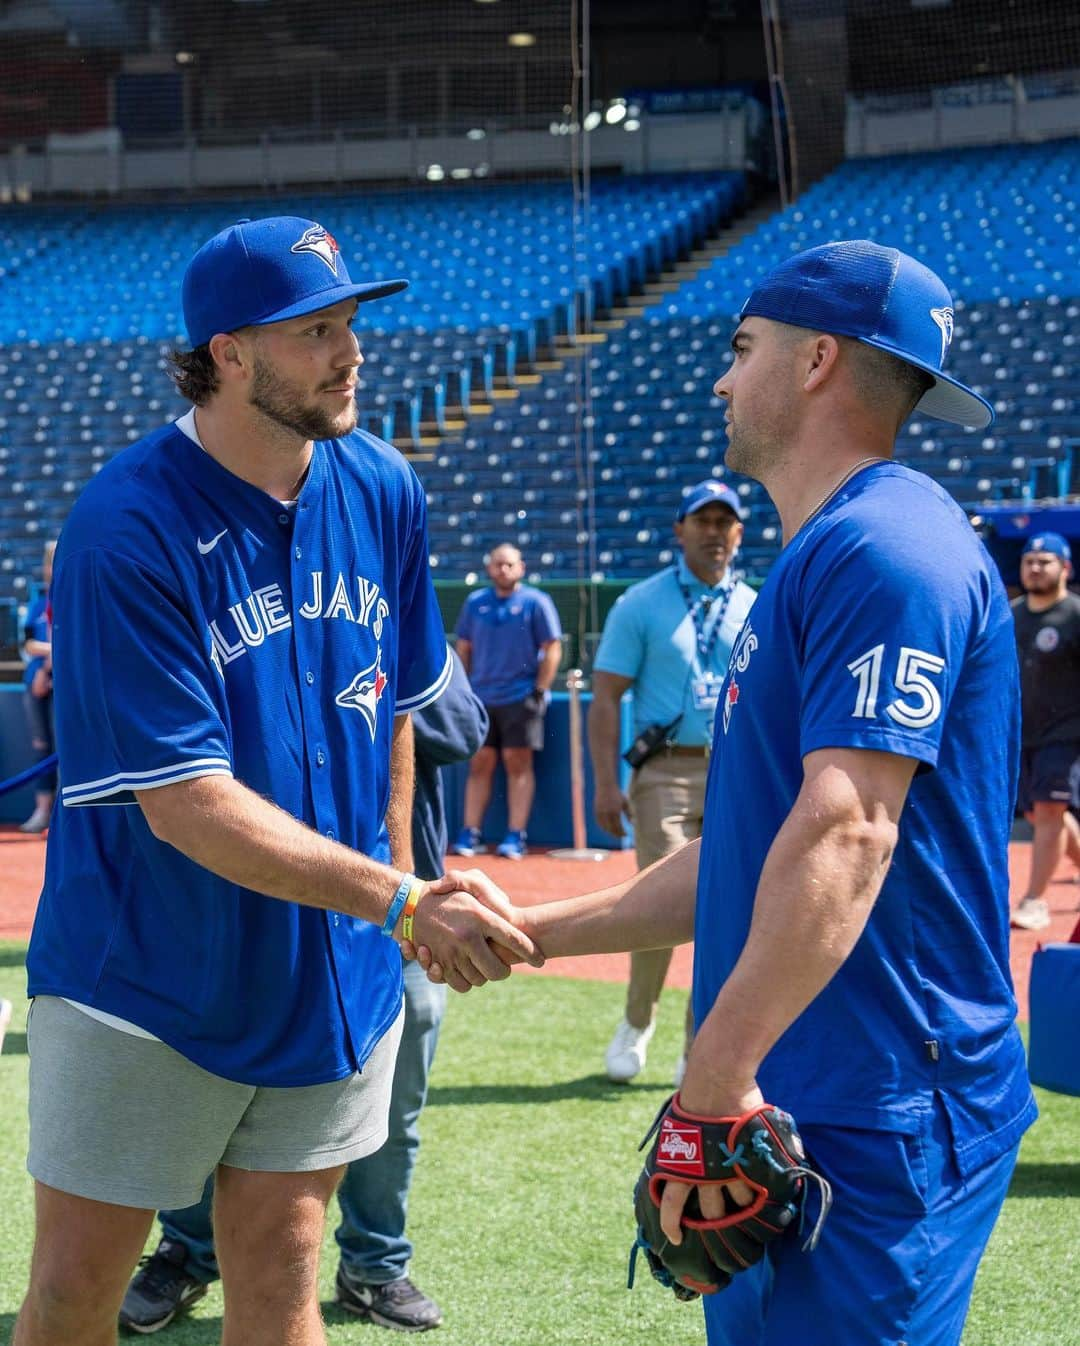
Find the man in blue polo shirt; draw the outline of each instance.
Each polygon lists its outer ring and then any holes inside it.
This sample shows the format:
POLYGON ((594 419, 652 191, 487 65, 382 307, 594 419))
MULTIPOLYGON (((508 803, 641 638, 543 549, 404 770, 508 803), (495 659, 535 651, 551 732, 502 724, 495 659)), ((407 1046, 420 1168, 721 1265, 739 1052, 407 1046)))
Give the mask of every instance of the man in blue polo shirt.
POLYGON ((544 716, 561 657, 561 627, 554 604, 546 594, 522 582, 526 570, 520 551, 508 543, 492 550, 486 567, 493 586, 470 594, 458 618, 456 649, 489 716, 489 731, 485 746, 473 757, 466 785, 463 827, 453 847, 456 854, 470 857, 481 850, 481 831, 492 788, 493 776, 500 757, 507 776, 508 833, 495 849, 501 857, 518 860, 525 855, 526 831, 535 792, 534 753, 543 748, 544 716))
MULTIPOLYGON (((628 883, 587 896, 516 913, 549 957, 695 940, 693 1000, 697 1030, 676 1104, 697 1119, 738 1118, 767 1101, 794 1114, 811 1165, 831 1183, 835 1199, 816 1251, 804 1253, 792 1227, 766 1245, 766 1257, 704 1300, 709 1346, 958 1346, 977 1266, 1006 1193, 1022 1134, 1035 1116, 1008 965, 1008 850, 1018 758, 1019 694, 1011 612, 998 572, 962 512, 939 485, 892 459, 896 432, 911 411, 982 429, 993 419, 989 404, 941 371, 954 326, 951 295, 936 274, 894 249, 856 240, 817 247, 783 261, 751 294, 733 339, 734 361, 714 390, 726 403, 729 467, 762 481, 780 512, 785 545, 735 645, 720 696, 702 836, 628 883)), ((659 1211, 667 1241, 681 1243, 683 1210, 692 1192, 706 1220, 727 1218, 726 1186, 669 1180, 659 1211)))
POLYGON ((458 990, 500 971, 486 937, 508 938, 533 957, 529 942, 454 882, 423 883, 388 863, 410 821, 413 750, 408 715, 441 695, 452 670, 428 566, 424 491, 402 456, 356 426, 357 304, 400 291, 405 281, 352 283, 333 236, 312 220, 282 217, 232 225, 198 251, 184 275, 184 314, 193 349, 174 356, 174 378, 193 410, 117 455, 86 489, 70 515, 57 551, 53 595, 53 644, 62 795, 48 839, 46 877, 29 950, 30 1170, 36 1181, 37 1229, 29 1288, 14 1331, 15 1346, 113 1342, 118 1309, 156 1209, 193 1205, 215 1168, 218 1248, 226 1290, 226 1337, 268 1345, 321 1346, 316 1272, 326 1203, 348 1162, 382 1145, 402 1012, 400 938, 413 922, 445 950, 458 990))
MULTIPOLYGON (((673 530, 681 553, 677 562, 627 590, 608 615, 594 662, 593 697, 587 722, 595 786, 594 809, 598 824, 613 836, 624 836, 623 815, 632 813, 637 864, 642 869, 701 834, 708 758, 719 691, 735 641, 755 597, 754 590, 731 573, 743 532, 738 496, 730 486, 711 478, 689 489, 679 507, 673 530), (633 772, 627 798, 618 785, 619 704, 625 692, 632 691, 634 736, 649 746, 631 749, 633 772)), ((631 953, 625 1012, 605 1055, 605 1071, 612 1082, 627 1083, 643 1070, 672 950, 664 948, 631 953)), ((694 1029, 688 1007, 683 1051, 674 1072, 678 1086, 694 1029)))

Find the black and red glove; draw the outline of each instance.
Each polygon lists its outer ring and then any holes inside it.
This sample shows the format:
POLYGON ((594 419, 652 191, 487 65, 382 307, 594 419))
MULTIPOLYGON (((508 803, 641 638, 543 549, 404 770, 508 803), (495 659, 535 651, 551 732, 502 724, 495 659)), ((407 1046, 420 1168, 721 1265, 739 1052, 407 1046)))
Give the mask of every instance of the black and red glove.
POLYGON ((785 1235, 801 1218, 809 1182, 819 1185, 822 1207, 804 1250, 815 1247, 832 1199, 828 1182, 807 1166, 802 1144, 791 1115, 766 1103, 739 1117, 703 1117, 683 1110, 677 1094, 668 1101, 641 1146, 657 1135, 633 1194, 639 1233, 631 1256, 630 1285, 637 1251, 644 1250, 652 1275, 683 1300, 723 1290, 735 1275, 762 1259, 767 1244, 785 1235), (682 1243, 673 1245, 660 1226, 660 1207, 664 1186, 670 1179, 694 1185, 681 1216, 682 1243), (728 1188, 737 1181, 747 1184, 754 1196, 748 1205, 738 1206, 725 1191, 726 1214, 716 1219, 703 1218, 696 1189, 707 1185, 728 1188))

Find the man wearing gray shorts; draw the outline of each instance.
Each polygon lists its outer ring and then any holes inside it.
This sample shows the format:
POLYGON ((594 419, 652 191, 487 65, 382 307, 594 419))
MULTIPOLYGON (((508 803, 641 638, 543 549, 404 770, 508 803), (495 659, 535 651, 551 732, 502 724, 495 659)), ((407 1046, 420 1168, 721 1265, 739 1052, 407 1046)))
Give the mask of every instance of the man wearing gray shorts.
POLYGON ((357 304, 401 290, 405 281, 352 283, 332 235, 313 221, 283 217, 234 224, 199 250, 184 276, 184 314, 193 350, 174 354, 174 380, 194 409, 113 458, 72 509, 57 552, 53 593, 53 648, 62 793, 48 840, 46 878, 29 951, 30 1170, 36 1181, 37 1230, 29 1285, 12 1346, 112 1346, 123 1292, 158 1209, 193 1205, 216 1169, 215 1230, 226 1304, 223 1339, 235 1346, 320 1346, 324 1341, 315 1283, 326 1206, 346 1164, 382 1145, 401 1016, 401 940, 410 936, 441 951, 455 990, 508 974, 488 938, 540 962, 533 945, 504 919, 505 901, 478 876, 455 875, 427 884, 387 862, 408 850, 413 754, 409 714, 439 697, 452 672, 428 567, 424 491, 406 462, 386 444, 356 428, 357 304))

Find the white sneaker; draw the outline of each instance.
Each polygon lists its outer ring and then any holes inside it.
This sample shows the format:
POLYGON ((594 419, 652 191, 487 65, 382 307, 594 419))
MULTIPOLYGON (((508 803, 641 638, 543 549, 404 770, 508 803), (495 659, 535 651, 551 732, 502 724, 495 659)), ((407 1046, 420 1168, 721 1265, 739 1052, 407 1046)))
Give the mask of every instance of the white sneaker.
POLYGON ((1024 897, 1011 917, 1011 925, 1016 928, 1032 931, 1036 931, 1044 929, 1052 923, 1046 901, 1038 898, 1024 897))
POLYGON ((626 1083, 638 1075, 645 1065, 648 1045, 655 1031, 655 1021, 644 1029, 635 1028, 624 1018, 619 1025, 605 1055, 605 1068, 608 1079, 617 1083, 626 1083))
POLYGON ((29 818, 19 826, 19 831, 26 834, 39 834, 47 829, 49 824, 51 811, 50 807, 38 804, 29 818))
POLYGON ((680 1088, 684 1078, 687 1064, 687 1057, 685 1053, 680 1056, 676 1065, 673 1078, 673 1085, 676 1090, 680 1088))

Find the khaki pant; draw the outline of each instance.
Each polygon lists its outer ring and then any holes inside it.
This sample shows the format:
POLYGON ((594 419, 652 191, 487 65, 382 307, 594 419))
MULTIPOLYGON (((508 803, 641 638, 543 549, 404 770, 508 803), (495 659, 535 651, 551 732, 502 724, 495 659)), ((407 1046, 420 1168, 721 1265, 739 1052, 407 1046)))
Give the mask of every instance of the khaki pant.
MULTIPOLYGON (((670 754, 662 750, 634 772, 629 790, 638 866, 641 870, 702 834, 707 763, 706 758, 670 754)), ((638 1028, 645 1028, 653 1019, 672 956, 672 949, 660 949, 632 953, 626 1008, 627 1022, 638 1028)), ((688 1005, 686 1024, 686 1045, 688 1049, 693 1035, 692 1013, 688 1005)))

